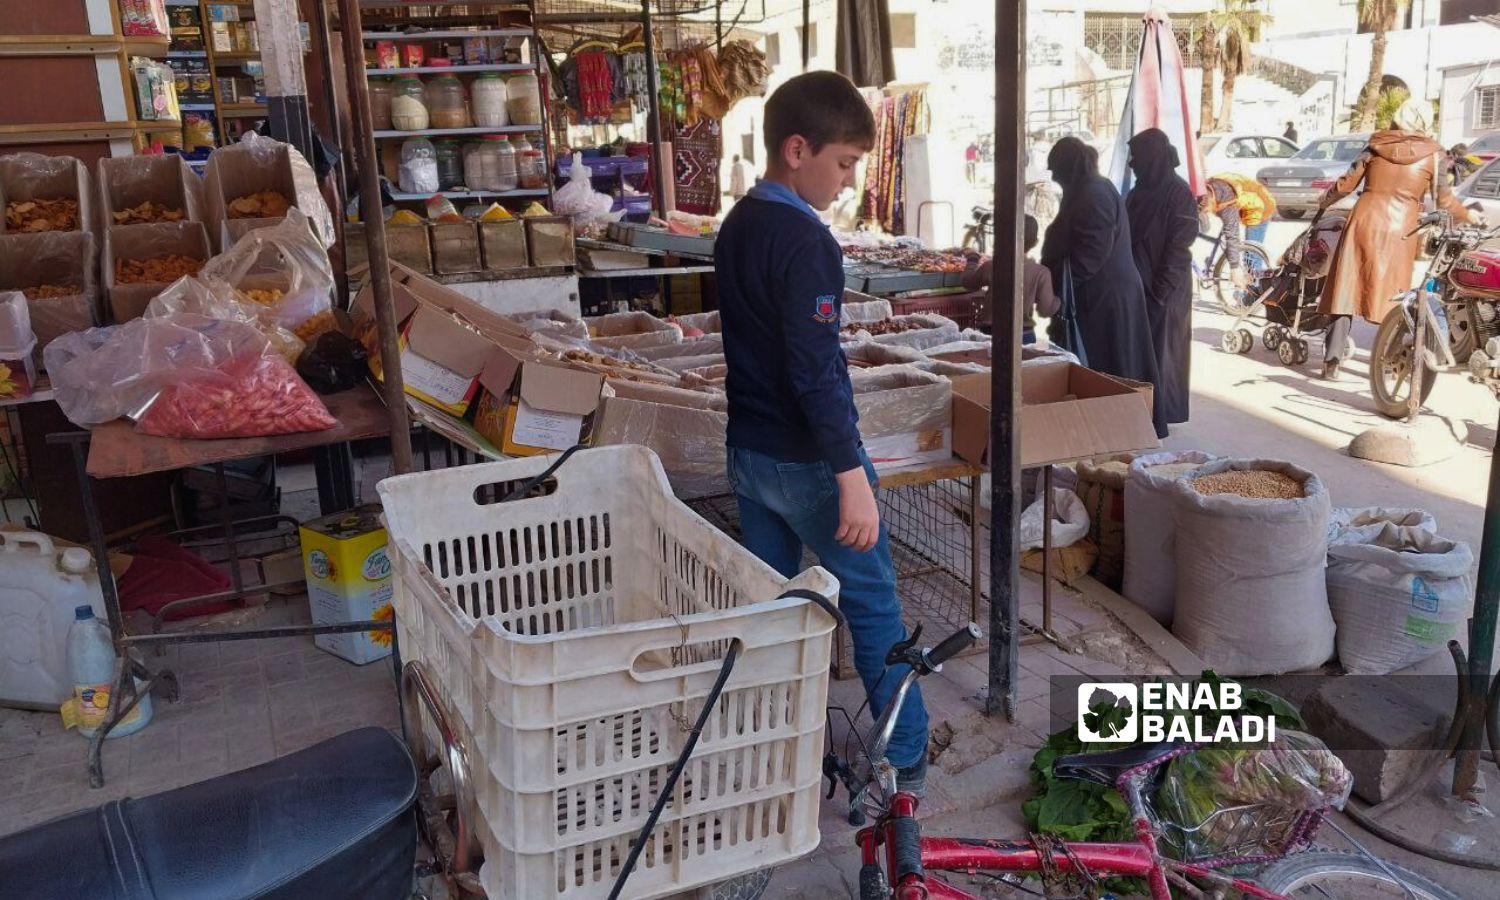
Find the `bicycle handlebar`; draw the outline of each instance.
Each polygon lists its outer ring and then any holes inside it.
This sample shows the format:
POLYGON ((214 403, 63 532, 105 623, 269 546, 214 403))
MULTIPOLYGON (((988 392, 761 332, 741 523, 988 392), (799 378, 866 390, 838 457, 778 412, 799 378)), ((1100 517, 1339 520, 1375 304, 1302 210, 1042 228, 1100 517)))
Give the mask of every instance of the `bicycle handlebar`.
POLYGON ((958 631, 951 635, 925 654, 925 662, 931 667, 935 668, 967 649, 982 637, 982 632, 975 623, 970 622, 958 631))

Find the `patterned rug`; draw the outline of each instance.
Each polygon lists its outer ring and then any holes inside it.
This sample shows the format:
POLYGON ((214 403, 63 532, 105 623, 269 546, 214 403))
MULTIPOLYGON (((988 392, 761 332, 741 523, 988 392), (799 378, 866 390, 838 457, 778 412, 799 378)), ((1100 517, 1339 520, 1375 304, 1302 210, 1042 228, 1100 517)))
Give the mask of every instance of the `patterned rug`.
POLYGON ((722 155, 722 131, 720 121, 703 116, 693 125, 678 130, 673 138, 676 209, 690 214, 711 216, 718 214, 720 203, 720 189, 719 172, 722 155))

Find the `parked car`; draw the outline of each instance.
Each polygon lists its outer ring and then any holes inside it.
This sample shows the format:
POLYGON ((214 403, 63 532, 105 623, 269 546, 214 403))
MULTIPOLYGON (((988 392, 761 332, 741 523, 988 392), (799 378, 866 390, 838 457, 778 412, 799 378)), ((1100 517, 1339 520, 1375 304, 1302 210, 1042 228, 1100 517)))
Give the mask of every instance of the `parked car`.
POLYGON ((1205 162, 1205 174, 1212 175, 1228 172, 1254 178, 1262 167, 1292 158, 1299 149, 1297 145, 1280 136, 1243 133, 1201 135, 1199 139, 1199 148, 1205 162))
POLYGON ((1492 132, 1477 137, 1467 143, 1469 154, 1487 163, 1500 157, 1500 132, 1492 132))
POLYGON ((1457 196, 1465 205, 1478 202, 1490 224, 1500 224, 1500 158, 1493 158, 1456 189, 1457 196))
MULTIPOLYGON (((1283 164, 1264 167, 1257 172, 1256 178, 1268 188, 1277 204, 1278 212, 1286 218, 1297 219, 1316 211, 1323 195, 1368 145, 1370 133, 1315 138, 1283 164)), ((1354 199, 1352 195, 1341 200, 1334 208, 1347 208, 1353 205, 1354 199)))

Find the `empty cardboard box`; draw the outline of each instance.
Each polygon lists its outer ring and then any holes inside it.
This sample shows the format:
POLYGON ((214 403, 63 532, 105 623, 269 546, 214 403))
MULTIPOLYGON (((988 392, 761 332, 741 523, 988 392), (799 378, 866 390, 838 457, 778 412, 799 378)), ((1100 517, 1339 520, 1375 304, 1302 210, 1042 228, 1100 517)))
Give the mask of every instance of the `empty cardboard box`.
MULTIPOLYGON (((1074 364, 1052 363, 1022 368, 1022 405, 1018 413, 1021 465, 1027 468, 1109 454, 1153 449, 1160 446, 1152 423, 1151 409, 1137 389, 1113 377, 1074 364)), ((973 463, 988 466, 992 399, 990 374, 978 374, 953 378, 954 453, 973 463)))

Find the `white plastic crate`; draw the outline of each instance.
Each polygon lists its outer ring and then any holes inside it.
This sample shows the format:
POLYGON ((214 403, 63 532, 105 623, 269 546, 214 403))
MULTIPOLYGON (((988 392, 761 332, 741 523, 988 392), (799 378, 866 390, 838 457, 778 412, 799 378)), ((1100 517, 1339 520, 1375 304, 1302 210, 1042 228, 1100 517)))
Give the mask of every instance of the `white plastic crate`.
POLYGON ((817 847, 821 760, 833 622, 821 608, 803 598, 776 599, 794 587, 836 597, 837 581, 818 567, 787 581, 674 498, 655 454, 627 444, 579 452, 529 497, 502 504, 498 500, 551 465, 549 457, 521 459, 394 477, 379 483, 393 550, 396 618, 402 655, 423 661, 458 719, 470 756, 485 862, 480 877, 491 900, 604 899, 696 719, 733 638, 744 644, 731 677, 628 885, 632 899, 664 896, 797 858, 817 847))

